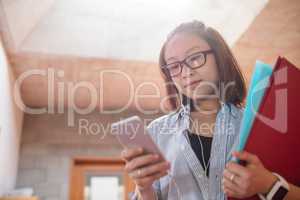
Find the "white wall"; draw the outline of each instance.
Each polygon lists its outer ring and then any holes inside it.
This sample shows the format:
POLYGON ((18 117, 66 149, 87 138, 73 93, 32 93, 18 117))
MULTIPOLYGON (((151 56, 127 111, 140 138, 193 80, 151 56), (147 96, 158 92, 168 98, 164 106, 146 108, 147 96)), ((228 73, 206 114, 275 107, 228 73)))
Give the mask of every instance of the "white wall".
POLYGON ((90 57, 111 58, 130 60, 136 60, 157 61, 160 48, 168 33, 181 22, 196 19, 202 20, 208 25, 218 29, 231 46, 237 40, 263 8, 269 0, 254 0, 248 1, 226 0, 176 0, 168 1, 154 0, 150 1, 132 0, 128 1, 120 0, 60 0, 55 2, 45 15, 21 44, 20 51, 50 53, 48 54, 74 55, 90 57))
POLYGON ((23 41, 39 22, 51 7, 54 1, 55 0, 38 0, 40 1, 32 0, 0 0, 0 6, 3 6, 2 11, 5 12, 4 15, 10 33, 14 44, 10 44, 17 50, 23 41))
POLYGON ((22 128, 23 114, 14 104, 12 93, 12 88, 14 80, 12 71, 8 63, 7 58, 5 54, 3 45, 0 37, 0 95, 0 135, 0 196, 5 192, 15 187, 19 155, 20 136, 22 128))

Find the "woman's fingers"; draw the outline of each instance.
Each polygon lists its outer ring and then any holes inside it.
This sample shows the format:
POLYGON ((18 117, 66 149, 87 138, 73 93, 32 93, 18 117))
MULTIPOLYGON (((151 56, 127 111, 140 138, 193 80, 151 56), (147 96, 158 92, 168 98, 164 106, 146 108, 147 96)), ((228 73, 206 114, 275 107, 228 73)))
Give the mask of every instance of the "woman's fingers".
POLYGON ((153 175, 148 176, 141 178, 135 179, 135 182, 138 186, 143 188, 144 187, 149 187, 147 186, 152 185, 153 182, 158 179, 162 177, 167 175, 167 172, 166 171, 162 171, 158 173, 153 175))
POLYGON ((236 174, 238 176, 243 177, 247 179, 250 177, 250 173, 248 169, 238 164, 233 162, 230 162, 226 165, 226 169, 230 171, 232 173, 236 174))
POLYGON ((126 161, 125 170, 133 180, 138 187, 143 188, 147 188, 152 185, 154 181, 166 175, 167 175, 167 171, 171 165, 167 162, 159 161, 161 159, 159 155, 155 154, 145 154, 144 150, 141 148, 132 148, 130 149, 124 149, 121 153, 121 157, 126 161))
POLYGON ((144 167, 136 170, 131 173, 130 176, 135 179, 144 177, 154 175, 152 174, 156 174, 160 172, 165 172, 170 168, 170 164, 167 162, 160 162, 160 163, 149 165, 151 166, 144 167))
POLYGON ((241 196, 239 195, 234 191, 229 188, 223 188, 225 194, 229 197, 237 198, 241 198, 241 196))
POLYGON ((234 184, 238 186, 238 185, 242 185, 243 183, 242 179, 237 175, 231 172, 227 169, 225 169, 223 173, 223 177, 229 181, 233 182, 234 184), (234 177, 232 181, 231 179, 233 175, 234 175, 234 177))
POLYGON ((250 182, 237 175, 230 172, 229 170, 225 169, 223 173, 223 179, 222 181, 224 193, 226 189, 230 194, 234 194, 236 198, 237 196, 237 195, 241 197, 245 197, 245 195, 247 195, 249 191, 248 191, 250 184, 250 182))
POLYGON ((125 171, 129 172, 129 173, 136 169, 153 163, 159 159, 159 156, 154 154, 149 154, 145 155, 139 156, 135 158, 134 158, 129 162, 125 165, 125 171))
POLYGON ((234 153, 233 151, 233 156, 241 160, 247 161, 248 163, 255 164, 260 164, 260 162, 259 158, 255 155, 245 151, 240 151, 242 152, 235 151, 234 153))
POLYGON ((143 154, 144 152, 143 148, 126 148, 128 149, 124 149, 121 153, 122 160, 123 158, 125 161, 129 161, 133 159, 135 157, 143 154))
POLYGON ((229 190, 231 194, 237 195, 239 194, 241 189, 240 189, 238 185, 237 185, 231 181, 225 178, 223 178, 222 183, 224 192, 226 193, 226 191, 228 192, 229 190))

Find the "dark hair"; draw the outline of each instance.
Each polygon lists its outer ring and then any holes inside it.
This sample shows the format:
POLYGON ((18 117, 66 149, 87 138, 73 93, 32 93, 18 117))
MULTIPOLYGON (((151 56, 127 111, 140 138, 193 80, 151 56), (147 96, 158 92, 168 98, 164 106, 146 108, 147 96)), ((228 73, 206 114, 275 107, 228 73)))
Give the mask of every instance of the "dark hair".
POLYGON ((192 100, 183 94, 179 94, 179 92, 176 87, 169 73, 169 71, 164 69, 163 66, 166 65, 165 56, 165 48, 168 42, 175 34, 180 33, 187 33, 195 35, 206 41, 213 50, 217 66, 218 71, 220 76, 220 82, 227 86, 227 84, 232 82, 235 84, 226 89, 226 93, 223 100, 227 104, 231 103, 237 106, 242 106, 242 103, 245 97, 246 89, 245 85, 245 81, 241 72, 238 64, 230 49, 221 35, 214 29, 210 27, 205 26, 202 22, 196 21, 191 22, 183 23, 174 29, 168 36, 161 49, 159 59, 160 70, 167 85, 166 87, 169 98, 170 103, 173 110, 179 110, 181 104, 186 105, 187 103, 191 103, 192 109, 194 108, 192 100))

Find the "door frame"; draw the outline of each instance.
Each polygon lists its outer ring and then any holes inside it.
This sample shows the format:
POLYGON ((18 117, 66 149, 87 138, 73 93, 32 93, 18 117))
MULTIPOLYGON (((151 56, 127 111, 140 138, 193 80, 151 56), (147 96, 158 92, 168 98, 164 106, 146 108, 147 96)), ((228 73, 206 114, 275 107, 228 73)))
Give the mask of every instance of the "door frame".
POLYGON ((125 161, 118 157, 113 158, 109 157, 76 157, 72 159, 70 178, 70 183, 69 181, 70 186, 69 197, 70 200, 84 200, 84 188, 85 182, 84 175, 86 171, 100 171, 107 172, 105 171, 114 172, 114 171, 123 174, 124 186, 124 200, 129 200, 128 195, 129 192, 133 192, 135 187, 133 182, 128 175, 124 170, 125 165, 125 161))

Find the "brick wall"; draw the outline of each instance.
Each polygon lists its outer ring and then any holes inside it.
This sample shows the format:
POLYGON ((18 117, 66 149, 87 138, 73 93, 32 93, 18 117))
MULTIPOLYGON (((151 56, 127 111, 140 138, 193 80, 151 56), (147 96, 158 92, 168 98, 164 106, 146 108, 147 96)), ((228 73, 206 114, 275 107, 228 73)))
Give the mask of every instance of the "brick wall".
POLYGON ((300 0, 270 0, 266 6, 244 33, 234 46, 233 51, 242 67, 248 83, 250 80, 255 62, 257 59, 273 65, 279 55, 284 56, 297 66, 300 67, 300 0))
MULTIPOLYGON (((73 157, 80 156, 120 156, 121 147, 113 136, 109 135, 102 135, 107 131, 97 131, 95 123, 99 124, 100 128, 100 123, 106 127, 111 122, 118 121, 118 119, 133 115, 135 113, 123 113, 119 115, 101 115, 97 112, 84 116, 77 115, 75 119, 75 127, 67 127, 67 114, 61 114, 25 115, 20 156, 17 184, 17 188, 24 187, 32 187, 37 195, 44 200, 68 200, 69 184, 70 163, 73 157), (83 128, 88 120, 90 132, 83 128)), ((152 120, 155 116, 142 116, 142 118, 152 120)))

